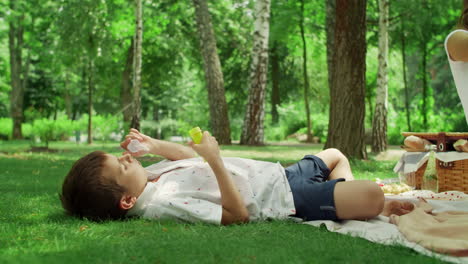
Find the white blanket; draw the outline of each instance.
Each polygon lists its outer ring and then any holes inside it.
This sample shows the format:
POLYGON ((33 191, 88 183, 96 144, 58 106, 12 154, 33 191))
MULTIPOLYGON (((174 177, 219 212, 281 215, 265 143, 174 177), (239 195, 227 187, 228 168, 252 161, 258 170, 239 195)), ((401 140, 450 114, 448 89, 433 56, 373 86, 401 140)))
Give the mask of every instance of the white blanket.
MULTIPOLYGON (((315 226, 325 225, 329 231, 336 232, 366 239, 372 242, 388 245, 392 245, 399 244, 410 248, 422 254, 438 258, 442 260, 457 263, 468 263, 468 257, 454 257, 433 252, 413 242, 408 241, 400 232, 396 225, 389 223, 389 218, 384 216, 379 216, 375 218, 367 221, 348 220, 339 222, 327 221, 309 221, 303 223, 315 226)), ((448 192, 437 194, 426 191, 412 191, 396 196, 386 196, 386 199, 395 199, 408 201, 416 203, 419 196, 430 199, 433 197, 436 199, 428 200, 429 204, 434 208, 433 212, 454 211, 468 211, 468 195, 458 192, 448 192), (457 197, 451 198, 448 197, 457 197)))

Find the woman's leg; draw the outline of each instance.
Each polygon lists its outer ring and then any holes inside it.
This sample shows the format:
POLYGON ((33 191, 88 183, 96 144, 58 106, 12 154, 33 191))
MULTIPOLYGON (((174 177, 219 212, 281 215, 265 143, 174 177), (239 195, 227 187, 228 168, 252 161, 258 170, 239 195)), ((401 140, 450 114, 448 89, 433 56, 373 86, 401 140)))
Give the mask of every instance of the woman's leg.
POLYGON ((349 162, 345 155, 341 153, 338 149, 331 148, 322 151, 315 155, 321 159, 327 166, 331 171, 329 178, 331 180, 341 178, 345 178, 347 182, 354 180, 354 176, 353 176, 349 162))

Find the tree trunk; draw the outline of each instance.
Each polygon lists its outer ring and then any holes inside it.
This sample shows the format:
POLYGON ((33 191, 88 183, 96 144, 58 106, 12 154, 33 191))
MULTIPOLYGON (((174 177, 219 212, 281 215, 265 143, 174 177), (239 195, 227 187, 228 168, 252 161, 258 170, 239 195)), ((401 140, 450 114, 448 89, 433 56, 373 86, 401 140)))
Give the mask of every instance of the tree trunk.
POLYGON ((332 86, 332 79, 334 67, 334 63, 333 59, 334 55, 334 37, 336 18, 336 0, 326 0, 326 32, 327 58, 328 80, 329 90, 332 86))
POLYGON ((192 0, 195 8, 195 14, 200 42, 200 48, 204 63, 205 78, 208 94, 208 98, 210 113, 210 124, 213 134, 217 139, 220 144, 229 145, 231 144, 231 135, 227 101, 226 103, 223 75, 221 68, 221 64, 217 52, 217 45, 215 36, 208 7, 206 0, 192 0))
POLYGON ((312 142, 311 123, 310 112, 310 108, 308 95, 309 91, 309 79, 307 69, 307 49, 305 36, 304 23, 304 0, 301 0, 301 6, 300 23, 299 23, 302 41, 303 47, 303 67, 304 89, 304 100, 306 113, 307 129, 307 137, 306 141, 308 142, 312 142))
POLYGON ((134 68, 133 81, 133 114, 131 123, 131 127, 136 129, 140 129, 141 109, 141 88, 142 84, 141 82, 142 60, 142 40, 143 32, 142 9, 142 0, 135 0, 136 7, 135 14, 136 22, 134 48, 134 60, 133 64, 134 68))
POLYGON ((277 45, 278 45, 275 41, 271 50, 271 77, 272 83, 271 106, 272 123, 276 125, 279 121, 278 105, 280 105, 281 101, 279 87, 279 81, 281 76, 279 61, 278 50, 277 45))
POLYGON ((336 7, 335 42, 335 52, 333 58, 335 67, 332 78, 332 86, 330 92, 330 113, 328 133, 326 148, 332 147, 340 149, 347 157, 353 157, 361 159, 367 158, 365 143, 364 121, 365 115, 365 87, 366 23, 366 0, 336 0, 336 7))
POLYGON ((243 127, 240 144, 249 145, 264 145, 264 107, 265 91, 267 80, 268 48, 269 30, 270 0, 257 0, 255 3, 255 15, 256 15, 254 28, 252 60, 250 78, 250 87, 243 127))
MULTIPOLYGON (((23 69, 22 55, 23 45, 23 36, 24 28, 23 24, 24 18, 23 14, 16 19, 12 19, 9 23, 9 44, 10 60, 11 82, 12 89, 10 99, 10 108, 13 125, 12 138, 15 139, 22 139, 22 134, 21 126, 24 117, 23 112, 24 97, 25 87, 22 79, 23 69)), ((15 5, 16 1, 10 0, 10 8, 13 13, 17 5, 15 5)))
POLYGON ((131 121, 132 117, 132 110, 131 105, 133 101, 132 92, 131 86, 132 86, 131 78, 132 74, 133 57, 134 49, 134 41, 133 38, 127 52, 126 61, 122 75, 122 88, 120 93, 123 112, 123 119, 127 124, 131 121))
MULTIPOLYGON (((374 112, 373 113, 374 109, 373 107, 374 105, 372 96, 369 91, 367 94, 366 92, 366 98, 369 114, 369 118, 368 122, 372 124, 373 120, 374 112)), ((369 142, 371 143, 370 140, 369 142)))
POLYGON ((428 91, 427 70, 427 54, 428 56, 427 47, 427 42, 424 42, 422 49, 423 50, 422 63, 422 70, 421 68, 422 73, 421 74, 423 79, 422 80, 423 88, 422 86, 423 92, 422 105, 421 114, 423 117, 423 128, 427 131, 428 127, 427 110, 427 103, 428 91))
POLYGON ((73 120, 73 105, 71 96, 70 91, 70 75, 68 70, 65 70, 65 81, 64 86, 65 90, 63 95, 64 97, 65 110, 68 118, 71 120, 73 120))
MULTIPOLYGON (((158 122, 160 119, 160 108, 158 106, 154 105, 153 110, 153 121, 158 122)), ((161 128, 162 127, 158 126, 156 131, 154 131, 153 137, 157 139, 161 139, 161 128)))
POLYGON ((377 153, 384 152, 387 148, 387 123, 388 101, 388 75, 387 71, 388 61, 388 30, 389 0, 379 0, 379 53, 378 58, 379 64, 378 68, 377 85, 375 108, 372 125, 372 152, 377 153))
POLYGON ((402 62, 403 80, 404 84, 405 96, 406 122, 407 120, 408 131, 412 131, 411 122, 410 104, 409 91, 407 78, 406 61, 406 47, 404 19, 404 16, 402 16, 401 25, 401 44, 402 62))
POLYGON ((89 61, 87 77, 88 77, 88 136, 87 143, 92 145, 93 141, 92 134, 92 130, 93 100, 94 80, 94 62, 92 58, 90 58, 89 61))

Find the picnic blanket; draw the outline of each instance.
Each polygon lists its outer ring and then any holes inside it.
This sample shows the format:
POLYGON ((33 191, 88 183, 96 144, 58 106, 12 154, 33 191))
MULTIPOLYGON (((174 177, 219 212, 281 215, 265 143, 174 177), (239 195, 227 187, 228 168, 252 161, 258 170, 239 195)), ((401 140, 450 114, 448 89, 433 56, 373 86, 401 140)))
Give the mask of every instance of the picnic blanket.
POLYGON ((430 250, 455 256, 468 257, 468 212, 458 211, 449 211, 437 213, 432 213, 433 208, 426 200, 421 199, 413 211, 407 214, 401 216, 395 215, 390 215, 390 222, 396 225, 400 231, 408 240, 419 244, 430 250))
MULTIPOLYGON (((349 220, 338 222, 319 220, 321 221, 309 221, 303 223, 315 226, 320 226, 325 225, 329 231, 335 232, 363 238, 373 242, 388 245, 402 245, 410 248, 422 254, 438 258, 442 260, 457 263, 468 263, 468 257, 456 257, 451 255, 441 254, 426 248, 427 244, 422 244, 411 241, 400 231, 397 225, 390 223, 390 218, 381 215, 375 218, 365 221, 349 220)), ((418 199, 423 198, 427 199, 427 203, 431 207, 434 214, 452 211, 468 212, 468 195, 461 192, 445 192, 436 194, 430 191, 411 191, 397 195, 385 196, 389 200, 398 200, 409 201, 418 204, 418 199)), ((422 212, 417 210, 413 217, 411 215, 412 224, 417 223, 417 215, 422 212)), ((428 207, 421 207, 421 211, 428 210, 428 207)), ((418 241, 417 236, 414 241, 418 241)), ((398 221, 393 219, 394 222, 398 221)))

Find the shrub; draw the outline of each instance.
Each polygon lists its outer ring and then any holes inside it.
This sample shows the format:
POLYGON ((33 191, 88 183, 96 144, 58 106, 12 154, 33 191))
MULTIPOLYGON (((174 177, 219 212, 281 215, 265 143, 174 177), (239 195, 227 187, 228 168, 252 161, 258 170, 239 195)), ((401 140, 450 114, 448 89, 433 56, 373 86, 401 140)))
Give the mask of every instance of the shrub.
POLYGON ((11 138, 12 132, 12 122, 11 118, 0 118, 0 139, 7 139, 11 138))
MULTIPOLYGON (((109 114, 107 115, 95 115, 92 120, 93 126, 93 138, 98 140, 107 141, 119 139, 126 131, 124 131, 123 120, 122 115, 118 115, 114 116, 109 114)), ((86 130, 87 132, 88 117, 86 114, 86 130)))
MULTIPOLYGON (((296 103, 292 102, 290 103, 286 103, 278 107, 279 116, 280 116, 278 124, 272 125, 270 119, 271 115, 266 115, 265 128, 265 139, 268 141, 277 141, 284 140, 288 136, 295 133, 306 133, 307 129, 307 124, 304 106, 303 103, 296 103)), ((328 129, 328 113, 312 113, 311 115, 312 135, 320 138, 320 142, 325 142, 326 140, 328 129)))
MULTIPOLYGON (((11 118, 0 118, 0 139, 11 139, 12 137, 12 126, 13 126, 11 118)), ((31 138, 32 131, 31 124, 27 123, 23 123, 22 126, 22 134, 25 139, 31 138)))
POLYGON ((74 125, 72 121, 67 119, 65 118, 60 118, 56 120, 51 120, 46 118, 38 119, 34 120, 32 125, 31 130, 34 136, 39 138, 41 142, 45 142, 46 146, 48 147, 49 142, 52 141, 62 140, 72 136, 74 129, 73 130, 74 125))
MULTIPOLYGON (((183 127, 187 128, 189 126, 185 123, 179 122, 177 120, 169 118, 165 118, 158 121, 144 120, 141 124, 141 128, 142 132, 155 138, 159 137, 163 139, 175 135, 182 132, 183 127)), ((186 136, 186 132, 181 134, 186 136)))
POLYGON ((279 125, 272 125, 270 126, 266 126, 265 129, 265 140, 268 141, 281 141, 285 139, 287 135, 285 133, 285 128, 279 125))
POLYGON ((304 112, 304 108, 302 103, 288 103, 278 107, 279 116, 280 116, 279 122, 280 126, 284 128, 285 137, 289 135, 294 133, 300 129, 307 126, 306 123, 306 117, 304 112))
MULTIPOLYGON (((231 139, 234 140, 240 140, 241 135, 243 126, 243 118, 239 117, 230 117, 231 136, 231 139)), ((268 130, 265 130, 265 134, 267 131, 268 130)))

